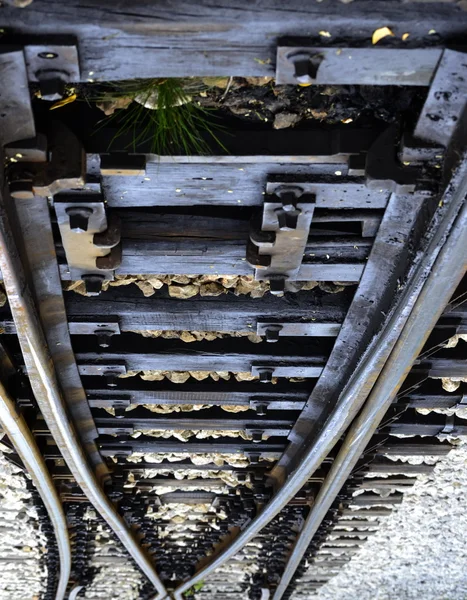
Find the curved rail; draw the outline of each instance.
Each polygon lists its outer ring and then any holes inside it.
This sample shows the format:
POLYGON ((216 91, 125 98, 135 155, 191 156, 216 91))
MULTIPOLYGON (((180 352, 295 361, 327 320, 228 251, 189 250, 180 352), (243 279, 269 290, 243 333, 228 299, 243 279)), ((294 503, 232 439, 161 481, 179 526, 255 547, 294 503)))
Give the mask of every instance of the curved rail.
POLYGON ((0 265, 11 311, 15 322, 18 336, 33 390, 45 420, 72 474, 86 496, 117 536, 143 572, 155 587, 161 599, 167 595, 166 590, 149 558, 140 546, 100 486, 98 480, 89 463, 84 449, 80 443, 74 427, 68 416, 54 367, 31 293, 28 287, 24 271, 11 230, 3 200, 0 204, 0 265))
POLYGON ((369 346, 362 359, 339 398, 335 408, 328 418, 313 443, 304 453, 301 461, 266 507, 232 543, 190 579, 176 589, 173 596, 177 600, 183 600, 183 594, 196 583, 202 580, 242 549, 266 524, 270 522, 303 486, 329 453, 363 405, 371 390, 368 382, 381 372, 393 349, 412 310, 439 252, 444 237, 455 219, 467 191, 466 166, 464 161, 444 195, 437 212, 440 222, 429 238, 429 245, 415 263, 406 286, 394 311, 387 317, 379 334, 369 346))
POLYGON ((68 600, 76 600, 78 596, 78 595, 84 587, 85 586, 79 585, 77 585, 73 587, 73 588, 70 592, 69 597, 68 595, 68 600))
POLYGON ((71 569, 71 552, 66 519, 61 503, 53 482, 35 440, 24 419, 17 411, 15 404, 0 381, 0 422, 4 431, 12 443, 26 468, 45 506, 54 529, 60 560, 60 571, 55 600, 64 600, 71 569))
MULTIPOLYGON (((302 558, 326 514, 360 457, 404 381, 410 369, 423 347, 429 335, 459 284, 467 268, 467 207, 465 203, 449 236, 433 267, 420 265, 420 269, 426 273, 429 269, 429 274, 400 336, 361 412, 352 425, 334 462, 317 496, 291 554, 280 582, 272 600, 281 600, 299 565, 302 558)), ((467 177, 458 195, 464 198, 467 191, 467 177)))

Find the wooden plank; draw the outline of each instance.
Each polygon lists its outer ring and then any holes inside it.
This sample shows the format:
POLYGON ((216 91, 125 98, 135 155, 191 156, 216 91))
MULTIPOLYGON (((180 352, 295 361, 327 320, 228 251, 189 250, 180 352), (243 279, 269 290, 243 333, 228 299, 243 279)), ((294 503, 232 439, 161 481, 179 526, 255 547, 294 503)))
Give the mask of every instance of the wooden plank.
POLYGON ((421 408, 430 409, 439 408, 443 409, 450 408, 455 408, 462 404, 466 406, 463 402, 464 398, 464 394, 459 394, 446 392, 445 394, 438 394, 420 393, 412 393, 395 400, 393 405, 408 405, 409 408, 421 408))
MULTIPOLYGON (((196 214, 192 208, 192 214, 185 214, 179 209, 175 213, 169 208, 158 210, 154 208, 150 211, 136 211, 129 209, 120 209, 115 211, 122 221, 122 237, 134 240, 157 241, 174 238, 200 239, 213 241, 226 240, 244 240, 248 238, 250 231, 250 221, 251 211, 244 209, 238 212, 238 217, 227 218, 225 214, 225 208, 218 208, 211 206, 209 215, 203 214, 196 214)), ((314 212, 310 230, 309 243, 313 243, 315 237, 335 236, 374 237, 379 226, 383 213, 383 209, 329 209, 317 208, 314 212)), ((236 206, 231 212, 238 210, 236 206)))
POLYGON ((270 466, 266 461, 262 466, 256 465, 249 465, 245 467, 235 467, 227 464, 219 465, 212 463, 197 465, 192 463, 190 459, 184 459, 173 462, 163 460, 159 463, 152 463, 144 461, 136 463, 126 463, 119 466, 123 472, 131 471, 132 473, 144 475, 149 470, 168 470, 172 472, 183 470, 220 471, 231 471, 239 473, 246 473, 261 474, 264 470, 265 466, 270 466))
POLYGON ((8 6, 1 7, 1 26, 13 34, 17 44, 19 34, 43 35, 58 32, 78 37, 82 79, 110 80, 140 77, 183 77, 197 75, 225 76, 274 75, 275 53, 277 41, 285 36, 306 37, 308 43, 323 44, 318 31, 330 31, 333 40, 347 40, 350 46, 360 43, 369 44, 374 30, 386 22, 396 31, 409 31, 415 46, 425 44, 428 30, 436 23, 437 32, 441 39, 463 38, 466 14, 452 5, 438 3, 430 4, 429 12, 424 5, 412 4, 410 8, 397 2, 376 0, 371 3, 352 3, 343 10, 340 2, 320 3, 291 0, 285 5, 278 0, 264 0, 259 4, 241 0, 234 5, 228 0, 216 0, 215 4, 206 0, 185 0, 174 3, 133 0, 130 6, 122 0, 102 0, 83 3, 79 0, 37 0, 18 16, 18 10, 8 6))
MULTIPOLYGON (((331 181, 315 174, 316 170, 305 164, 300 164, 301 156, 295 156, 292 164, 283 164, 283 158, 277 156, 277 163, 270 157, 269 162, 257 164, 216 164, 210 163, 201 165, 164 163, 148 163, 145 177, 133 176, 103 176, 102 181, 103 193, 110 207, 126 208, 130 207, 215 205, 220 206, 259 206, 263 204, 267 180, 274 176, 284 182, 285 174, 295 182, 306 179, 310 182, 310 188, 316 196, 316 207, 320 209, 356 209, 361 210, 385 208, 389 197, 388 190, 369 190, 363 180, 343 177, 338 179, 334 176, 331 181)), ((333 166, 332 173, 337 169, 333 166)))
MULTIPOLYGON (((281 437, 287 437, 293 424, 293 419, 261 418, 254 416, 249 418, 242 415, 236 415, 237 418, 221 418, 213 419, 208 413, 213 411, 204 411, 200 414, 173 413, 172 415, 160 415, 154 414, 141 418, 133 415, 134 411, 125 414, 125 418, 120 419, 109 416, 99 416, 99 410, 94 410, 95 423, 99 434, 116 435, 131 434, 135 431, 140 431, 144 433, 151 430, 161 430, 165 431, 176 430, 233 431, 241 431, 252 434, 257 432, 261 440, 261 435, 281 437)), ((35 432, 41 431, 35 428, 35 432)))
POLYGON ((208 380, 183 384, 183 388, 166 380, 155 382, 146 381, 139 378, 118 379, 116 388, 105 387, 102 377, 84 378, 85 385, 90 379, 93 383, 87 387, 88 402, 91 407, 119 407, 123 409, 129 405, 154 404, 174 405, 185 404, 201 404, 211 406, 249 406, 254 409, 258 405, 266 406, 268 410, 301 410, 308 396, 309 382, 304 383, 272 384, 268 385, 257 382, 232 382, 222 381, 216 382, 208 380))
POLYGON ((365 471, 369 473, 392 474, 401 474, 410 475, 429 474, 433 471, 434 465, 424 464, 411 464, 406 462, 396 461, 378 457, 365 468, 365 471))
POLYGON ((433 412, 427 415, 421 415, 413 410, 408 410, 401 418, 387 426, 381 426, 381 431, 389 431, 393 434, 409 435, 434 436, 443 433, 448 433, 454 436, 464 436, 467 432, 467 421, 454 415, 451 417, 433 412))
POLYGON ((259 356, 255 354, 221 354, 211 353, 189 354, 185 352, 160 354, 116 353, 107 356, 93 352, 81 353, 76 353, 80 375, 94 374, 105 374, 112 371, 112 367, 116 365, 124 365, 126 370, 137 371, 159 370, 164 371, 227 371, 235 373, 240 372, 250 372, 253 365, 273 368, 277 377, 298 377, 317 378, 321 373, 326 361, 325 357, 318 357, 309 358, 301 356, 294 356, 278 358, 272 355, 259 356))
POLYGON ((187 301, 169 297, 166 290, 161 290, 153 297, 145 298, 135 286, 109 288, 105 294, 99 297, 82 297, 76 294, 66 294, 67 313, 71 321, 103 319, 111 315, 117 317, 122 332, 140 330, 232 331, 255 333, 258 319, 269 319, 293 322, 303 322, 311 319, 313 323, 341 323, 351 300, 351 291, 345 291, 340 294, 326 294, 311 290, 285 296, 281 298, 268 294, 259 301, 248 296, 236 296, 231 293, 215 297, 194 297, 187 301))
POLYGON ((239 413, 229 413, 219 408, 212 408, 201 411, 193 411, 188 413, 178 412, 167 414, 160 414, 151 412, 144 408, 139 407, 126 413, 123 419, 116 418, 108 414, 105 410, 95 408, 92 412, 97 424, 117 428, 131 427, 142 430, 155 429, 180 429, 181 423, 185 429, 219 430, 254 429, 259 429, 279 427, 283 429, 291 426, 296 415, 294 411, 282 411, 277 413, 273 409, 265 416, 260 417, 253 411, 243 411, 239 413))
POLYGON ((287 442, 280 438, 279 442, 273 438, 259 443, 229 438, 219 438, 214 441, 210 440, 203 441, 190 439, 185 442, 150 438, 142 436, 136 439, 121 440, 117 444, 114 437, 109 436, 99 438, 99 446, 104 456, 111 456, 127 452, 154 452, 158 453, 179 452, 184 452, 192 454, 218 453, 233 454, 245 454, 258 455, 278 459, 287 442))
MULTIPOLYGON (((194 241, 175 240, 156 243, 124 243, 121 265, 115 270, 117 274, 180 274, 253 275, 254 269, 246 262, 246 242, 239 243, 228 240, 220 244, 194 241)), ((345 245, 339 245, 338 241, 331 243, 326 247, 318 242, 307 246, 305 258, 310 262, 304 263, 294 279, 301 280, 330 281, 344 281, 357 282, 360 278, 365 260, 369 253, 368 242, 358 246, 355 239, 345 245)))
POLYGON ((379 494, 371 493, 366 493, 352 497, 350 500, 350 505, 361 506, 374 506, 391 505, 402 504, 403 494, 399 492, 395 492, 387 496, 380 496, 379 494))
MULTIPOLYGON (((388 441, 382 447, 377 450, 378 455, 389 456, 445 456, 453 447, 449 444, 444 442, 440 442, 435 438, 409 438, 405 439, 399 439, 396 441, 388 441)), ((395 440, 397 438, 391 438, 395 440)))
POLYGON ((126 365, 127 370, 212 371, 249 372, 253 365, 264 366, 270 365, 282 373, 286 369, 293 369, 294 374, 278 375, 297 377, 303 376, 312 377, 319 375, 326 361, 326 356, 333 344, 332 338, 305 338, 296 343, 285 338, 278 344, 270 344, 266 343, 254 344, 242 338, 228 338, 215 340, 211 342, 198 342, 191 346, 177 340, 151 339, 129 334, 114 337, 111 349, 104 352, 90 352, 87 336, 75 336, 74 341, 74 348, 81 374, 100 368, 95 374, 103 374, 109 365, 126 365))
POLYGON ((313 55, 320 54, 321 61, 316 76, 316 85, 392 85, 429 86, 442 53, 442 49, 415 49, 403 51, 386 48, 375 48, 370 52, 365 48, 340 48, 340 52, 336 52, 336 48, 317 47, 306 44, 301 46, 295 45, 278 46, 277 53, 276 82, 280 84, 296 84, 294 63, 288 57, 308 51, 313 55))

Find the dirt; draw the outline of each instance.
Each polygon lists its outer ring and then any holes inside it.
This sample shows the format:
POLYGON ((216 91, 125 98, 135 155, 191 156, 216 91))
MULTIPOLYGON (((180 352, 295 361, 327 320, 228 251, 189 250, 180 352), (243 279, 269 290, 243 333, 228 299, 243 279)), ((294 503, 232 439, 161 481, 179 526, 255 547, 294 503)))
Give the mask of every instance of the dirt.
MULTIPOLYGON (((249 123, 267 123, 276 129, 291 128, 303 123, 323 122, 327 124, 352 123, 358 120, 360 125, 370 125, 376 120, 390 123, 398 120, 401 114, 409 111, 418 112, 424 98, 424 91, 417 87, 345 85, 313 85, 306 87, 291 85, 276 85, 272 77, 209 77, 201 79, 189 78, 184 80, 190 100, 203 109, 214 112, 222 117, 233 117, 249 123)), ((84 100, 90 105, 96 106, 108 116, 112 116, 118 108, 124 110, 131 104, 132 99, 125 95, 125 82, 122 82, 122 92, 118 92, 118 82, 109 87, 102 83, 73 84, 69 90, 70 95, 76 93, 78 100, 84 100), (102 97, 106 98, 105 102, 95 100, 102 97), (108 94, 115 98, 109 100, 108 94)), ((75 102, 67 106, 66 110, 72 110, 84 102, 75 102)))
POLYGON ((267 77, 239 78, 235 77, 228 88, 229 78, 217 78, 214 82, 209 78, 202 80, 211 87, 192 99, 203 107, 218 110, 224 114, 230 114, 250 122, 261 122, 270 123, 277 129, 292 127, 307 121, 318 121, 330 124, 341 123, 351 123, 357 120, 380 120, 386 122, 394 122, 401 113, 407 111, 422 95, 419 89, 394 86, 332 86, 314 85, 306 87, 291 85, 275 85, 273 78, 267 77))

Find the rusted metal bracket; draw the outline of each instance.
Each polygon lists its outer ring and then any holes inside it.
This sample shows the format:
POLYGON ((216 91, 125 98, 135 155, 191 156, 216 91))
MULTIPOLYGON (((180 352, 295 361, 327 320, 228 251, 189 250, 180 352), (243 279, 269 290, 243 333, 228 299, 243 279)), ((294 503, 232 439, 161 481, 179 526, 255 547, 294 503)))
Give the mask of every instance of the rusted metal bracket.
POLYGON ((52 123, 45 140, 44 136, 36 136, 35 140, 30 139, 15 143, 7 148, 7 154, 10 158, 10 164, 8 170, 8 179, 11 197, 19 199, 30 199, 35 196, 48 197, 66 189, 82 187, 85 181, 86 158, 84 149, 75 135, 63 124, 57 121, 52 123))
POLYGON ((94 295, 100 293, 104 280, 113 280, 115 269, 121 264, 121 245, 120 238, 121 226, 120 219, 115 215, 107 216, 105 205, 103 201, 84 196, 81 201, 71 200, 64 195, 54 201, 54 205, 63 245, 70 271, 71 279, 76 280, 82 279, 85 283, 87 294, 94 295))
POLYGON ((416 186, 422 179, 422 170, 418 167, 406 166, 398 160, 398 126, 391 126, 380 135, 371 147, 367 155, 365 171, 366 171, 367 185, 370 189, 384 189, 400 194, 413 192, 416 186))
POLYGON ((40 97, 44 100, 54 101, 63 98, 65 94, 65 87, 67 83, 80 81, 80 71, 77 45, 73 42, 66 44, 28 45, 24 47, 24 51, 29 81, 39 83, 40 97))
POLYGON ((315 205, 315 196, 305 194, 300 186, 284 185, 275 190, 275 198, 264 203, 260 229, 256 228, 257 224, 253 221, 247 252, 247 261, 256 269, 255 276, 256 280, 270 280, 271 293, 283 294, 286 280, 296 280, 303 258, 315 205))

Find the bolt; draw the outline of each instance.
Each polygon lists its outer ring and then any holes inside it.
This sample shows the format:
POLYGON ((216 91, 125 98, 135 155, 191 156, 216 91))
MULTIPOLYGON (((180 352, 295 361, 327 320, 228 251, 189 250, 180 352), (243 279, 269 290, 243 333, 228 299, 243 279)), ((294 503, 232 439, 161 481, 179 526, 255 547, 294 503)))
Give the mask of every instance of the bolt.
POLYGON ((258 443, 262 442, 263 438, 263 432, 261 431, 255 431, 253 432, 252 433, 252 439, 253 443, 258 443))
POLYGON ((288 60, 294 64, 294 77, 298 84, 304 86, 308 86, 315 82, 319 67, 323 60, 323 56, 318 54, 313 55, 308 52, 298 52, 287 57, 288 60))
POLYGON ((103 329, 101 330, 97 330, 93 333, 95 333, 97 337, 97 343, 99 347, 104 348, 109 348, 111 343, 111 336, 115 333, 111 330, 107 330, 103 329))
POLYGON ((115 418, 120 419, 125 417, 125 408, 122 406, 115 406, 114 408, 115 418))
POLYGON ((16 180, 18 181, 13 181, 9 184, 9 188, 10 194, 13 198, 18 199, 30 199, 34 198, 34 193, 32 180, 16 180))
POLYGON ((260 404, 257 404, 255 408, 257 416, 266 416, 268 407, 268 404, 264 403, 260 404))
POLYGON ((63 77, 65 73, 59 70, 51 69, 41 70, 36 73, 36 76, 39 81, 39 86, 41 99, 48 101, 56 101, 62 99, 65 94, 65 88, 66 82, 63 77))
POLYGON ((69 223, 71 231, 78 233, 82 233, 88 231, 89 219, 93 212, 93 209, 86 207, 78 206, 76 207, 71 207, 66 209, 66 212, 69 216, 69 223))
POLYGON ((285 287, 285 277, 271 277, 270 280, 270 293, 279 297, 281 297, 284 295, 285 287))
POLYGON ((260 454, 256 454, 252 453, 248 455, 250 464, 252 465, 256 465, 259 464, 260 460, 260 454))
POLYGON ((117 387, 117 383, 116 381, 117 377, 117 373, 114 371, 107 371, 103 374, 104 376, 108 387, 117 387))
POLYGON ((271 383, 273 377, 274 369, 270 368, 264 368, 258 370, 259 380, 262 383, 271 383))
POLYGON ((278 324, 272 324, 268 325, 265 331, 266 341, 272 343, 279 341, 279 333, 283 328, 283 326, 278 324))
POLYGON ((415 188, 415 193, 421 196, 429 198, 434 196, 439 190, 438 186, 436 182, 429 180, 423 179, 418 182, 415 188))
POLYGON ((94 296, 100 294, 102 290, 102 284, 104 280, 104 276, 99 274, 85 274, 81 276, 83 281, 84 281, 85 285, 86 294, 90 296, 94 296))

